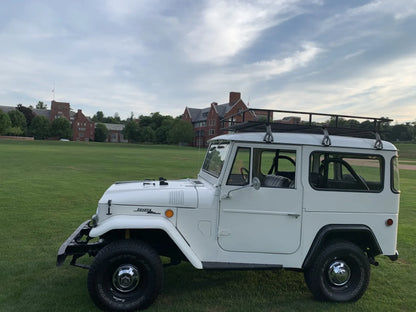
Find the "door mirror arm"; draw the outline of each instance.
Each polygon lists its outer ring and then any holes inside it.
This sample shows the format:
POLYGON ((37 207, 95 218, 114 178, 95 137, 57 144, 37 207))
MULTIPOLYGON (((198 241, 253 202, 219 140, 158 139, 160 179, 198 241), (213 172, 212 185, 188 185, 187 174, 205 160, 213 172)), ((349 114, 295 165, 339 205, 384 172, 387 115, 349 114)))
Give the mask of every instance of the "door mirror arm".
POLYGON ((232 198, 231 197, 230 193, 235 191, 250 187, 252 187, 256 190, 259 190, 261 186, 261 182, 259 178, 257 177, 253 177, 252 182, 251 184, 240 187, 229 191, 226 195, 222 196, 222 199, 232 198))

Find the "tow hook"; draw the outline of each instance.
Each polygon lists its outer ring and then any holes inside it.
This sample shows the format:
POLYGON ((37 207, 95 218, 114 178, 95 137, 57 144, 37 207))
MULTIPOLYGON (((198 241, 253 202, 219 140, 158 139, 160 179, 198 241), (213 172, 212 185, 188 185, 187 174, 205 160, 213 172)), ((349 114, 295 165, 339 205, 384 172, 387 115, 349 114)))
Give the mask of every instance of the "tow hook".
POLYGON ((374 258, 375 257, 368 257, 369 261, 370 264, 376 266, 380 265, 379 264, 374 258))

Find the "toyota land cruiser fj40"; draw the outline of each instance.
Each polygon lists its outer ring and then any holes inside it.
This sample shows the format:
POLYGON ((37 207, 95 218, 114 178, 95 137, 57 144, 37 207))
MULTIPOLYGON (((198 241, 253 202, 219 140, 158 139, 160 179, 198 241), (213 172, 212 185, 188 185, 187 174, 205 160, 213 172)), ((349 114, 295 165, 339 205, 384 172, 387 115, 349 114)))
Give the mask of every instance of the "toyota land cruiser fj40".
POLYGON ((57 265, 63 264, 67 256, 72 256, 71 265, 88 267, 88 291, 95 304, 102 309, 114 311, 129 311, 146 308, 156 299, 162 287, 163 271, 161 256, 171 258, 171 264, 188 261, 197 269, 293 269, 303 271, 307 286, 317 299, 340 302, 357 301, 366 291, 370 277, 370 264, 377 265, 376 256, 384 255, 395 261, 398 256, 396 246, 399 205, 398 174, 398 153, 394 145, 381 140, 379 133, 380 125, 388 119, 306 113, 310 121, 292 125, 276 122, 272 117, 275 112, 300 113, 287 111, 247 109, 224 123, 233 132, 211 139, 202 167, 196 179, 117 182, 110 186, 99 201, 95 216, 80 225, 58 250, 57 265), (336 125, 339 118, 353 118, 369 119, 374 123, 373 138, 358 137, 357 129, 346 130, 336 125), (336 121, 334 126, 321 126, 311 120, 317 116, 326 116, 336 121), (90 266, 77 263, 77 259, 87 254, 96 258, 90 266), (265 117, 264 123, 256 121, 245 121, 245 116, 260 113, 265 117))

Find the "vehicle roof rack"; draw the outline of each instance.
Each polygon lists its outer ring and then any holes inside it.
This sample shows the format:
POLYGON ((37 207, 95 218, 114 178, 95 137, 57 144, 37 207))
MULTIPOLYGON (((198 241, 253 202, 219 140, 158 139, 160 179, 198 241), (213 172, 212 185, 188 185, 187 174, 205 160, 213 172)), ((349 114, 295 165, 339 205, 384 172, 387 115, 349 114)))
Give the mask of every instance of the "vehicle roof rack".
POLYGON ((358 116, 297 111, 283 110, 249 108, 221 120, 222 130, 236 132, 265 132, 264 141, 268 143, 273 142, 273 132, 284 132, 307 133, 323 134, 322 145, 327 146, 331 145, 330 134, 334 135, 349 136, 367 138, 375 138, 374 148, 382 150, 383 146, 380 134, 382 125, 393 121, 392 119, 381 117, 381 118, 358 116), (274 113, 285 114, 294 114, 298 116, 287 116, 280 120, 273 120, 274 113), (323 117, 329 117, 329 120, 319 121, 316 120, 323 117), (303 115, 307 117, 306 120, 302 120, 303 115), (367 123, 359 123, 360 120, 367 123), (348 120, 356 120, 351 122, 348 120))

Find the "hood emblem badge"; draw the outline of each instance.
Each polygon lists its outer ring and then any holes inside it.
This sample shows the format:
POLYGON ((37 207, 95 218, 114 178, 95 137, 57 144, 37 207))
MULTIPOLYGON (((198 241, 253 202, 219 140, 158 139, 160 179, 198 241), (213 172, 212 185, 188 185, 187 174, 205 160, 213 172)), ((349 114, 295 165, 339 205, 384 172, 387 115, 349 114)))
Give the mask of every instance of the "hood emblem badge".
POLYGON ((154 212, 151 208, 138 208, 135 210, 132 211, 135 212, 146 212, 148 214, 155 214, 159 215, 162 213, 158 212, 154 212))

